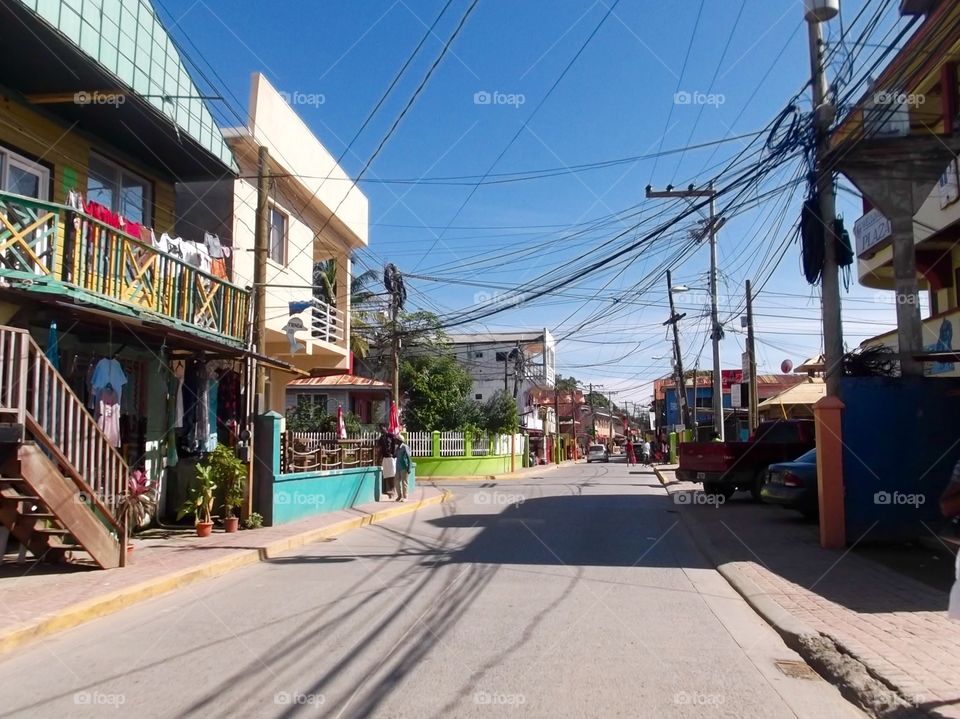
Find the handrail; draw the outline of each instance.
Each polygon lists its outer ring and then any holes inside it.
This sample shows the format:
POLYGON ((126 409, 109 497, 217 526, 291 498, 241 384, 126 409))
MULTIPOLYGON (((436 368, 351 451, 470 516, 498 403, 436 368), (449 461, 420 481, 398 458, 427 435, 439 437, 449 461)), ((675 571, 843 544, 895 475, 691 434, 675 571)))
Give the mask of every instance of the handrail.
POLYGON ((102 520, 120 531, 114 512, 127 491, 129 467, 80 400, 28 332, 18 328, 0 326, 0 357, 4 356, 4 365, 0 371, 0 408, 17 413, 24 430, 53 455, 80 492, 89 495, 91 505, 103 514, 102 520))
POLYGON ((116 228, 71 207, 0 191, 0 248, 7 256, 7 267, 54 280, 138 309, 143 309, 241 341, 245 340, 249 291, 116 228))

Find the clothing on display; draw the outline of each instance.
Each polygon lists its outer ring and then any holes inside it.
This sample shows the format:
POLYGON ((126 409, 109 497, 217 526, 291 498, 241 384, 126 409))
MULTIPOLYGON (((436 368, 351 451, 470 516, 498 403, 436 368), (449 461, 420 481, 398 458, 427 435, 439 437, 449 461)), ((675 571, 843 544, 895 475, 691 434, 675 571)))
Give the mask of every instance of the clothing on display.
POLYGON ((110 387, 116 392, 118 405, 121 400, 123 387, 127 382, 127 378, 119 362, 114 357, 100 359, 94 368, 90 383, 93 390, 93 400, 95 404, 100 400, 100 396, 105 388, 110 387))
POLYGON ((120 417, 121 412, 118 393, 113 387, 108 385, 99 392, 97 420, 98 427, 102 430, 111 446, 118 448, 121 444, 120 417))

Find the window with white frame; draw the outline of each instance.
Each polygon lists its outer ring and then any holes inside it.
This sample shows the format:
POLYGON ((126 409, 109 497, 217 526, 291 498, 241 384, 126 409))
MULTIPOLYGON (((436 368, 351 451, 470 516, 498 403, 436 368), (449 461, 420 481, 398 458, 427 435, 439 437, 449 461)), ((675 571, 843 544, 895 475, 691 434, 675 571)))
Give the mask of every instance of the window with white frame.
POLYGON ((277 263, 282 265, 286 264, 288 219, 287 215, 271 204, 269 214, 269 255, 270 259, 277 263))
POLYGON ((88 168, 87 200, 99 203, 129 220, 141 224, 151 224, 151 185, 147 180, 100 155, 91 152, 88 168))
POLYGON ((41 200, 48 200, 49 182, 50 173, 47 168, 0 145, 0 190, 41 200))
POLYGON ((328 403, 328 398, 326 394, 310 393, 298 393, 296 397, 298 406, 305 404, 322 407, 325 411, 328 403))

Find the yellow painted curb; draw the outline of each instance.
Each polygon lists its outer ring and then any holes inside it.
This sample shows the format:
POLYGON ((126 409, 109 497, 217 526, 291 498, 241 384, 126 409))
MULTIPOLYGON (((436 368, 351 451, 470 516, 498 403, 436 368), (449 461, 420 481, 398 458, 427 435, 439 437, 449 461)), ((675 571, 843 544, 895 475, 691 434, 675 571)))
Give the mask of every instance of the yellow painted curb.
POLYGON ((277 540, 263 547, 231 555, 147 581, 69 606, 54 615, 24 623, 2 632, 0 636, 0 655, 23 646, 30 642, 116 612, 150 598, 156 597, 200 580, 217 577, 236 569, 251 565, 313 542, 401 515, 417 511, 421 508, 446 502, 453 496, 451 492, 443 489, 441 494, 412 504, 389 508, 277 540))

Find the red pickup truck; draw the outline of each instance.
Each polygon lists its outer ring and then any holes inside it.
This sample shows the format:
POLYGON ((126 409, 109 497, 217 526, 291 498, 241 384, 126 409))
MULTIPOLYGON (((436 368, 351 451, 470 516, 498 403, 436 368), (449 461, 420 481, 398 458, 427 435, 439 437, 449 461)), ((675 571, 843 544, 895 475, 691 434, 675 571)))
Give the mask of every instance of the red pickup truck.
POLYGON ((815 446, 814 420, 775 420, 761 423, 748 442, 692 442, 679 444, 679 465, 676 475, 679 480, 702 482, 706 493, 723 495, 727 499, 737 490, 749 490, 758 502, 767 467, 771 464, 795 459, 815 446))

